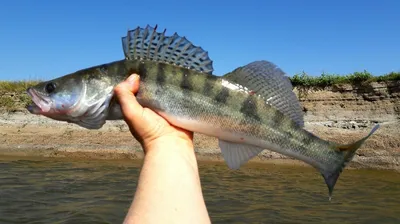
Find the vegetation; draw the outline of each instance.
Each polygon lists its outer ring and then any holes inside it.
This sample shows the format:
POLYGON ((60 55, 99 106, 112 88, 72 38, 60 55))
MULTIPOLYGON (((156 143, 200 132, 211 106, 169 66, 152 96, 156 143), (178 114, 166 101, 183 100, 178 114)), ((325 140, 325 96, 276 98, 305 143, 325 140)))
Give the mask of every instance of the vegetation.
POLYGON ((0 92, 25 92, 28 87, 33 86, 39 83, 41 81, 13 81, 15 82, 7 81, 0 81, 0 92))
POLYGON ((400 72, 395 73, 395 72, 380 76, 374 76, 370 73, 364 70, 363 72, 354 72, 353 74, 345 75, 326 74, 324 73, 319 76, 310 76, 305 73, 297 74, 290 78, 291 81, 294 87, 313 88, 318 88, 316 89, 328 87, 337 84, 347 84, 358 85, 363 83, 376 82, 383 82, 387 81, 400 80, 400 72))
POLYGON ((26 107, 26 106, 32 102, 30 98, 25 92, 28 87, 38 84, 41 81, 17 81, 13 82, 7 81, 0 81, 0 111, 14 111, 19 110, 26 107))
POLYGON ((320 90, 332 86, 340 84, 349 84, 355 86, 366 84, 372 82, 384 82, 400 80, 400 72, 395 73, 395 72, 390 73, 380 76, 374 76, 370 73, 365 70, 362 72, 355 72, 351 74, 345 75, 328 74, 324 73, 319 76, 310 76, 305 73, 297 74, 290 78, 293 86, 297 88, 298 92, 298 96, 300 99, 307 96, 310 90, 320 90))

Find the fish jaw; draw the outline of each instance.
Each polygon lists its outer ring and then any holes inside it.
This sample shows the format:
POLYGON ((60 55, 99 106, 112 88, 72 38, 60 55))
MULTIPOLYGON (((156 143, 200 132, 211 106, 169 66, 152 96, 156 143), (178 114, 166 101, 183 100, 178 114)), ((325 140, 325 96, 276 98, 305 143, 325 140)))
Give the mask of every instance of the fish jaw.
POLYGON ((33 104, 27 106, 27 110, 32 114, 38 115, 42 115, 49 118, 59 121, 65 121, 69 122, 69 119, 64 116, 64 114, 56 113, 52 107, 52 100, 51 102, 49 98, 47 101, 45 98, 41 97, 41 95, 37 93, 36 92, 33 88, 27 88, 27 93, 31 98, 33 102, 33 104))
POLYGON ((53 108, 54 103, 51 99, 50 97, 47 97, 42 94, 41 94, 31 87, 30 86, 27 90, 27 94, 32 98, 33 104, 27 106, 27 110, 32 114, 38 115, 42 115, 49 118, 59 121, 65 121, 70 122, 70 119, 66 116, 68 112, 69 111, 60 111, 53 108))
POLYGON ((34 114, 43 115, 48 114, 51 110, 52 104, 52 100, 51 102, 50 98, 45 97, 38 93, 32 88, 31 87, 27 89, 27 93, 31 98, 34 104, 28 106, 27 108, 30 113, 34 114))

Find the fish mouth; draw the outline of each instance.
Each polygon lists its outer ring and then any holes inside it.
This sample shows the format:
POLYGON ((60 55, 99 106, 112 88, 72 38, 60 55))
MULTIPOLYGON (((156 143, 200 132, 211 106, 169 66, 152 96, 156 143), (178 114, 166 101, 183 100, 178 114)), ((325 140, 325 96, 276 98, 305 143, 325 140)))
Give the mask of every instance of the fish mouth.
POLYGON ((38 93, 31 87, 27 89, 27 93, 31 98, 34 104, 28 106, 27 109, 33 114, 40 114, 49 112, 51 109, 52 101, 51 103, 50 99, 47 99, 39 93, 38 93))

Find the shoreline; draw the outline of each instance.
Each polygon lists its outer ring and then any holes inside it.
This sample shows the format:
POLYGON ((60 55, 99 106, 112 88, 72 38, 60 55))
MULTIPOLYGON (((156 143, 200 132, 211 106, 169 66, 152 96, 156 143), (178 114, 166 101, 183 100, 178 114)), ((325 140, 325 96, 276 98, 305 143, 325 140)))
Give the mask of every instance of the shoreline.
MULTIPOLYGON (((43 117, 22 112, 0 114, 0 157, 51 158, 67 158, 77 160, 142 160, 143 154, 140 144, 132 137, 124 121, 117 121, 107 122, 105 126, 98 130, 87 130, 72 124, 56 121, 43 117)), ((381 123, 381 128, 364 144, 352 161, 345 169, 380 169, 400 171, 400 140, 398 136, 399 123, 381 123)), ((324 122, 306 122, 306 129, 324 139, 342 143, 347 143, 360 138, 367 134, 373 126, 351 130, 340 128, 323 126, 324 122)), ((223 162, 217 139, 199 134, 195 134, 194 139, 195 150, 198 161, 223 162)), ((303 166, 310 166, 301 161, 296 160, 265 149, 261 154, 249 161, 250 164, 269 164, 303 166)))

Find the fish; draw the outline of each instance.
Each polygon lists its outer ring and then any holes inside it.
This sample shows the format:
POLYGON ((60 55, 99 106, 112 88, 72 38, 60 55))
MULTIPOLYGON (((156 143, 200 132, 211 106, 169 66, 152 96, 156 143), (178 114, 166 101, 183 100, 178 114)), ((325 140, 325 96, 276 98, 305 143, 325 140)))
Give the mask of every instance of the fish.
POLYGON ((34 103, 27 107, 30 113, 47 117, 51 119, 72 123, 87 129, 100 129, 109 120, 123 120, 121 108, 114 96, 114 87, 135 72, 140 76, 140 86, 135 98, 144 107, 150 108, 175 126, 198 133, 217 138, 221 153, 228 167, 232 170, 236 170, 266 149, 303 161, 318 170, 327 184, 330 201, 336 183, 343 170, 353 158, 356 152, 371 135, 379 128, 379 124, 372 128, 368 135, 356 141, 346 144, 340 144, 322 139, 305 129, 302 109, 289 78, 284 71, 272 62, 265 60, 254 61, 238 67, 232 71, 220 76, 213 74, 213 62, 206 51, 175 32, 173 35, 166 35, 166 30, 158 33, 157 28, 148 25, 130 30, 122 37, 123 59, 83 69, 51 80, 44 81, 26 90, 34 103))

